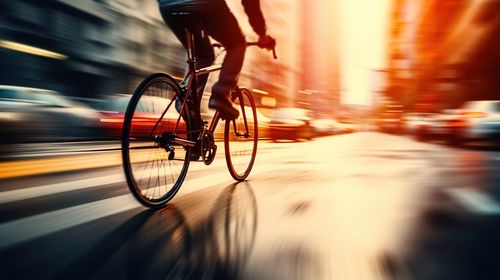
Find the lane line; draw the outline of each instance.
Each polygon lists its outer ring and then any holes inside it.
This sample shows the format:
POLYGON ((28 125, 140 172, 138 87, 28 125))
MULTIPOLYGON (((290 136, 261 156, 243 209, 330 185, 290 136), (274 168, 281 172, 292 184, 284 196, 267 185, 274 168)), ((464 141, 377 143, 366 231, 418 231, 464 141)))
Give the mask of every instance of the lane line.
POLYGON ((99 154, 71 156, 67 156, 55 158, 26 160, 13 162, 0 162, 0 179, 14 178, 19 177, 33 175, 38 175, 48 173, 61 172, 94 168, 106 167, 121 164, 121 153, 102 153, 104 154, 99 154))
MULTIPOLYGON (((95 168, 100 168, 120 165, 122 164, 121 153, 121 149, 95 153, 91 153, 85 152, 76 154, 74 153, 67 154, 59 153, 57 157, 37 159, 22 159, 14 161, 0 162, 0 179, 15 178, 25 176, 37 175, 49 173, 62 172, 86 169, 95 168)), ((259 145, 264 146, 262 150, 266 149, 267 143, 264 142, 259 145)), ((225 143, 221 142, 218 142, 219 147, 223 147, 225 143)), ((223 156, 223 153, 219 153, 216 157, 223 156)), ((49 155, 54 156, 54 154, 49 155)))

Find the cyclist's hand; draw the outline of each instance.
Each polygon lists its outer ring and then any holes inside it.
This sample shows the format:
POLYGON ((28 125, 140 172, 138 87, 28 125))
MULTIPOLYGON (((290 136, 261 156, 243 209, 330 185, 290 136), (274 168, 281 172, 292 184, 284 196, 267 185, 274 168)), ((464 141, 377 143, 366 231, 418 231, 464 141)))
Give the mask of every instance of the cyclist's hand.
POLYGON ((268 50, 272 50, 275 48, 276 44, 276 40, 272 37, 268 35, 263 35, 265 36, 260 36, 258 41, 258 45, 260 48, 264 48, 268 50))

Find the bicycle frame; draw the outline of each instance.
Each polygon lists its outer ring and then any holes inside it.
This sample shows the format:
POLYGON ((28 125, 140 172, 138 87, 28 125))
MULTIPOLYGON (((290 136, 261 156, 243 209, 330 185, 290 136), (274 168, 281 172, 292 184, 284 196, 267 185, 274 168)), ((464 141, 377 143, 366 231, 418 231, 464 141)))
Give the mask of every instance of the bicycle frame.
MULTIPOLYGON (((223 67, 219 64, 213 65, 199 69, 196 69, 196 61, 194 45, 194 37, 190 31, 186 28, 186 35, 187 47, 188 59, 187 61, 189 69, 188 74, 185 79, 189 81, 187 88, 182 89, 184 96, 183 104, 181 109, 180 116, 182 116, 182 110, 184 110, 188 95, 194 85, 195 91, 197 88, 197 76, 203 75, 218 71, 223 67)), ((214 132, 218 123, 220 119, 220 114, 217 110, 211 122, 208 130, 212 133, 214 132)), ((176 121, 179 122, 180 118, 176 121)))
MULTIPOLYGON (((186 43, 188 58, 187 62, 188 64, 188 73, 185 79, 189 81, 187 86, 181 88, 181 94, 183 99, 182 104, 173 134, 176 135, 177 129, 188 99, 189 91, 197 89, 197 76, 204 75, 221 70, 221 64, 216 64, 206 67, 198 69, 196 67, 196 59, 194 45, 194 37, 190 31, 186 29, 186 43)), ((197 140, 193 141, 174 136, 172 140, 173 143, 185 146, 194 147, 197 140)), ((216 111, 209 126, 208 131, 213 134, 221 118, 219 111, 216 111)), ((242 112, 245 126, 245 133, 241 134, 239 133, 235 136, 249 136, 249 128, 244 108, 242 108, 242 112)), ((171 105, 171 103, 165 110, 157 123, 154 127, 152 131, 154 131, 160 121, 171 105)), ((233 103, 237 97, 240 99, 240 104, 243 104, 241 96, 232 96, 233 103)), ((237 131, 235 122, 233 122, 234 130, 237 131)), ((222 47, 218 44, 214 44, 214 47, 222 47)), ((248 45, 256 45, 256 43, 251 43, 248 45)), ((193 131, 188 131, 189 133, 193 131)))
MULTIPOLYGON (((195 160, 204 162, 207 166, 211 164, 215 158, 217 150, 217 146, 213 135, 220 120, 223 116, 217 109, 209 126, 206 121, 198 127, 198 122, 188 120, 200 117, 201 97, 197 96, 199 87, 197 77, 221 70, 222 66, 217 64, 197 69, 194 45, 194 36, 186 29, 188 58, 187 62, 189 67, 184 81, 181 85, 167 73, 155 73, 144 79, 135 91, 127 108, 124 120, 122 140, 122 154, 123 164, 128 186, 133 195, 139 202, 148 207, 161 207, 175 196, 186 176, 190 162, 195 160), (157 106, 160 111, 156 111, 154 107, 152 113, 155 118, 161 113, 149 134, 144 136, 140 134, 136 135, 131 134, 134 115, 143 95, 151 89, 156 97, 158 89, 160 96, 169 105, 157 106), (151 149, 145 161, 152 162, 151 168, 159 168, 170 166, 170 171, 166 169, 165 174, 158 173, 158 178, 151 180, 157 173, 144 174, 144 169, 150 167, 149 163, 144 165, 140 159, 137 166, 129 153, 136 147, 130 143, 137 141, 142 144, 147 141, 150 145, 137 147, 141 156, 145 154, 143 149, 151 149), (168 118, 168 122, 162 122, 169 110, 179 111, 175 118, 168 118), (177 149, 184 149, 185 153, 180 152, 180 156, 176 158, 175 154, 177 149), (165 95, 163 91, 163 83, 168 87, 165 95), (192 105, 189 93, 195 98, 192 105), (193 147, 197 148, 193 157, 192 151, 193 147), (179 164, 175 162, 171 164, 173 160, 184 162, 179 164), (149 181, 141 178, 149 176, 149 181), (198 115, 192 117, 193 112, 198 115)), ((258 133, 258 126, 256 112, 256 106, 250 90, 237 86, 231 92, 231 101, 239 107, 240 117, 234 120, 226 120, 224 130, 224 150, 229 173, 236 181, 242 181, 247 178, 254 164, 257 151, 258 133), (243 148, 239 143, 245 144, 243 148), (251 120, 246 120, 249 115, 251 120)), ((213 44, 213 47, 224 47, 219 44, 213 44)), ((247 43, 247 45, 257 45, 257 43, 247 43)))

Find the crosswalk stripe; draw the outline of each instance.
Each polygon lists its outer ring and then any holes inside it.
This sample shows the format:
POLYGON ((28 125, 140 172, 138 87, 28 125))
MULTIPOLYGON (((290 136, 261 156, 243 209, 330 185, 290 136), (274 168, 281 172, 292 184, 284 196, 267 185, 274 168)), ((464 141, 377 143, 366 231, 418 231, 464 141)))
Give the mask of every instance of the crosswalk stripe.
MULTIPOLYGON (((14 245, 42 236, 59 231, 81 224, 137 208, 142 207, 133 197, 130 193, 119 196, 49 212, 40 214, 6 223, 0 225, 0 249, 5 247, 14 245)), ((212 175, 186 181, 178 195, 185 195, 209 187, 202 183, 209 182, 214 179, 220 179, 217 173, 212 175)), ((228 183, 233 180, 228 180, 220 184, 228 183)))
MULTIPOLYGON (((8 222, 0 225, 0 249, 12 246, 18 244, 81 224, 137 208, 142 207, 133 197, 130 193, 118 196, 49 212, 44 213, 8 222)), ((177 196, 182 196, 205 189, 222 185, 225 186, 235 182, 227 173, 216 172, 209 175, 186 179, 177 196), (214 185, 214 181, 218 182, 214 185)), ((263 173, 268 172, 276 165, 264 164, 253 170, 251 176, 257 176, 263 173)), ((110 175, 109 178, 119 175, 110 175)), ((97 178, 95 180, 101 180, 97 178)))
POLYGON ((64 182, 38 186, 16 190, 1 192, 0 195, 0 203, 6 203, 48 195, 53 194, 70 191, 90 188, 98 186, 105 184, 112 184, 119 183, 124 181, 124 174, 112 174, 114 175, 109 175, 92 178, 89 178, 66 182, 64 182))
POLYGON ((72 207, 40 214, 6 223, 0 225, 0 249, 10 246, 15 245, 34 238, 52 233, 94 220, 140 207, 140 206, 130 194, 119 196, 80 205, 72 207))

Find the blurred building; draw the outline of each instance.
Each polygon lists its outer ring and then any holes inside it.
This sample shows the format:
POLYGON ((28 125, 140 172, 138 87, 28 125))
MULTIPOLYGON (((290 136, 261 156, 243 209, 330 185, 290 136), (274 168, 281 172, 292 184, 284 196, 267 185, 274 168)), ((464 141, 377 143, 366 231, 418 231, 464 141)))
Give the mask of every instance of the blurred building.
MULTIPOLYGON (((145 76, 153 72, 164 71, 182 77, 185 67, 185 52, 178 41, 163 22, 159 14, 156 0, 89 0, 83 1, 61 0, 9 0, 0 2, 0 60, 0 84, 36 87, 55 90, 67 95, 82 97, 97 97, 109 94, 131 92, 145 76)), ((255 94, 258 106, 299 106, 321 112, 331 112, 338 101, 339 87, 338 20, 337 1, 314 1, 262 0, 261 5, 267 21, 269 33, 276 37, 278 60, 273 60, 272 53, 249 47, 240 82, 244 85, 256 89, 255 94)), ((228 1, 250 42, 258 39, 249 26, 240 1, 228 1)), ((219 76, 214 74, 212 80, 219 76)))
MULTIPOLYGON (((277 39, 277 51, 278 59, 274 60, 270 53, 252 48, 248 49, 245 65, 242 72, 241 83, 256 89, 257 102, 262 106, 269 106, 269 102, 261 102, 274 98, 276 106, 295 106, 313 110, 319 113, 332 114, 339 99, 339 41, 338 1, 313 1, 261 0, 261 4, 268 28, 269 33, 277 39)), ((238 1, 233 4, 229 2, 239 21, 249 41, 258 39, 247 22, 247 17, 238 1)))
POLYGON ((306 1, 301 1, 300 27, 299 31, 301 35, 300 48, 300 90, 297 98, 298 106, 313 109, 319 113, 324 114, 332 114, 335 108, 338 108, 340 88, 339 83, 340 56, 339 55, 339 1, 306 1))
POLYGON ((500 95, 498 91, 500 80, 500 38, 498 34, 500 30, 500 19, 497 15, 500 8, 500 1, 496 0, 394 0, 391 22, 389 53, 389 76, 388 96, 418 110, 436 110, 460 106, 465 100, 484 99, 499 99, 500 95))
MULTIPOLYGON (((255 89, 254 94, 258 106, 262 107, 289 106, 293 105, 299 87, 298 83, 299 67, 299 42, 300 38, 299 29, 300 4, 298 1, 276 0, 261 0, 261 8, 266 20, 267 29, 269 34, 276 38, 277 42, 276 48, 278 59, 274 60, 271 53, 257 48, 248 48, 246 55, 245 62, 240 79, 241 84, 255 89)), ((243 9, 242 4, 238 1, 228 1, 229 4, 245 34, 248 41, 255 41, 259 38, 254 32, 248 22, 248 18, 243 9)))
POLYGON ((65 0, 39 1, 15 0, 0 2, 0 54, 2 62, 0 70, 0 84, 6 84, 37 87, 56 90, 68 95, 91 97, 119 92, 129 92, 137 85, 137 81, 153 71, 168 70, 181 75, 183 67, 175 57, 184 55, 182 49, 160 19, 156 0, 113 0, 77 1, 65 0))

